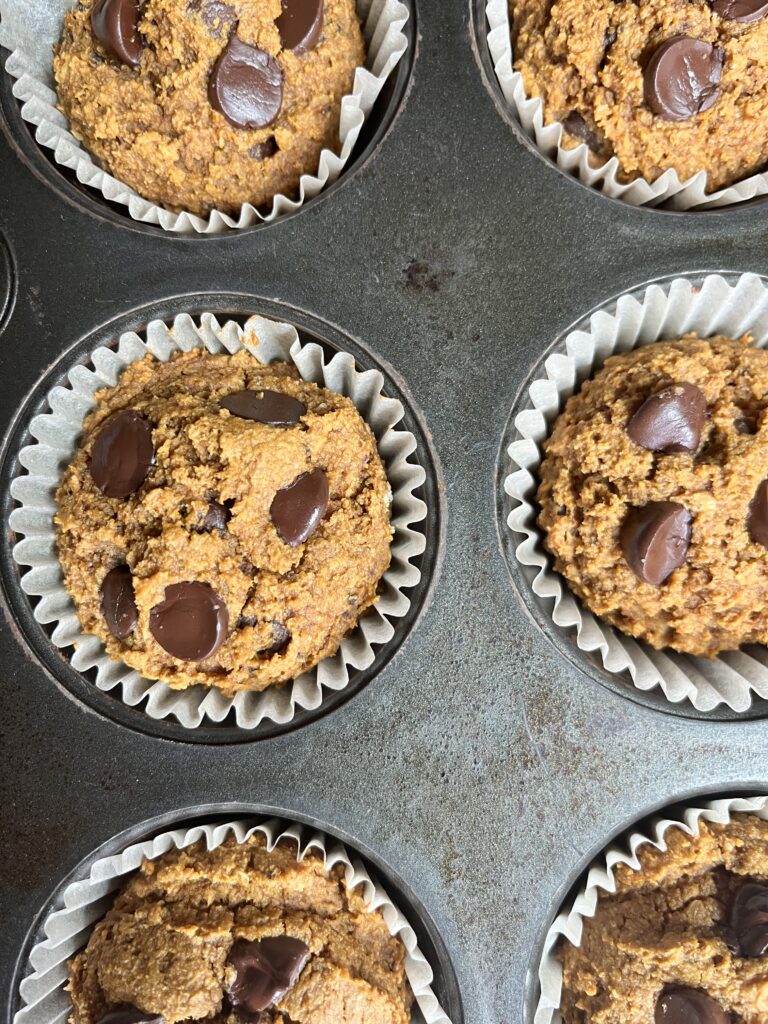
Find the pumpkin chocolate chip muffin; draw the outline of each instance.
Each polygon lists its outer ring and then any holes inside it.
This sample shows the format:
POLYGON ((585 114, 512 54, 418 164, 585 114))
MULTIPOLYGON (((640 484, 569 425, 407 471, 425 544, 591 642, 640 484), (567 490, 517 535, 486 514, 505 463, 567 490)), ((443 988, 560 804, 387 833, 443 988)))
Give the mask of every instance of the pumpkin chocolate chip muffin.
POLYGON ((527 94, 543 99, 545 123, 563 123, 563 144, 567 149, 586 142, 600 162, 617 157, 623 181, 641 177, 651 182, 673 167, 682 181, 701 171, 707 172, 707 191, 717 190, 764 169, 768 156, 768 4, 763 0, 557 0, 510 0, 515 67, 522 75, 527 94))
POLYGON ((653 343, 614 357, 568 401, 545 444, 538 491, 539 521, 557 569, 589 609, 624 633, 645 640, 651 646, 711 657, 746 643, 768 643, 768 351, 720 336, 705 340, 689 334, 680 340, 653 343))
POLYGON ((390 488, 374 436, 349 399, 299 378, 297 370, 284 364, 263 365, 247 352, 216 356, 198 348, 161 363, 150 355, 127 367, 116 386, 102 391, 85 423, 82 441, 57 491, 57 546, 65 583, 85 632, 99 636, 111 657, 179 690, 196 683, 217 687, 228 695, 290 681, 337 651, 341 641, 377 597, 379 583, 391 560, 390 488))
POLYGON ((585 917, 579 946, 563 940, 557 952, 563 966, 561 1013, 564 1024, 764 1024, 768 1016, 768 823, 755 816, 737 814, 726 827, 701 821, 699 837, 672 828, 666 832, 667 851, 644 845, 637 851, 641 869, 635 871, 623 864, 616 868, 616 894, 601 893, 594 917, 585 917))
POLYGON ((352 90, 355 69, 365 63, 365 49, 354 0, 144 0, 81 0, 67 15, 54 62, 59 107, 69 120, 71 130, 103 167, 146 199, 167 208, 205 215, 214 209, 235 214, 245 202, 259 207, 279 193, 295 196, 302 173, 316 174, 322 148, 338 149, 341 98, 352 90))
POLYGON ((322 857, 311 851, 299 863, 294 849, 283 842, 269 853, 260 835, 240 844, 232 838, 210 852, 202 842, 145 862, 123 887, 109 912, 95 927, 85 948, 70 964, 69 991, 72 1003, 71 1024, 176 1024, 183 1022, 275 1024, 408 1024, 412 995, 405 976, 405 946, 389 933, 381 913, 369 910, 358 890, 348 890, 341 866, 326 872, 322 857))

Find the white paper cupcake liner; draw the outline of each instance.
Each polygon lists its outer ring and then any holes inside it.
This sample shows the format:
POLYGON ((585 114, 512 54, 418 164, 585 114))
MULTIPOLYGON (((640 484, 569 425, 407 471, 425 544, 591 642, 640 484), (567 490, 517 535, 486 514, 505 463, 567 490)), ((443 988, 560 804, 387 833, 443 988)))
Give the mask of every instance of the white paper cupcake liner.
POLYGON ((70 664, 81 673, 95 668, 95 684, 101 691, 116 691, 123 702, 133 708, 145 702, 145 711, 153 720, 174 717, 186 728, 223 720, 233 709, 238 727, 254 730, 265 718, 284 725, 292 720, 297 710, 320 707, 324 689, 339 691, 349 685, 350 671, 366 669, 375 661, 374 647, 387 643, 395 633, 391 620, 405 616, 411 602, 404 590, 417 584, 422 574, 413 559, 423 553, 427 540, 414 526, 426 518, 427 506, 414 492, 426 481, 424 468, 408 460, 417 447, 413 434, 397 425, 405 414, 401 403, 382 394, 384 379, 379 370, 358 371, 351 355, 339 351, 328 362, 318 343, 302 345, 294 327, 253 315, 243 328, 230 320, 221 327, 213 314, 205 313, 197 325, 188 314, 178 316, 171 327, 157 320, 146 327, 146 341, 133 331, 122 335, 115 349, 100 347, 93 352, 87 365, 76 365, 68 374, 69 385, 54 387, 48 395, 50 411, 33 418, 29 429, 36 442, 23 448, 18 459, 27 472, 13 480, 10 492, 19 504, 10 515, 10 528, 23 537, 12 550, 17 564, 28 569, 21 577, 22 591, 38 600, 33 610, 37 622, 54 628, 50 640, 58 648, 74 648, 70 664), (284 361, 295 364, 302 378, 349 397, 374 433, 392 491, 392 558, 375 604, 364 613, 355 629, 342 640, 339 651, 285 686, 226 697, 217 689, 197 685, 179 692, 163 682, 147 680, 122 662, 111 660, 98 637, 83 633, 72 600, 66 590, 56 551, 54 519, 56 488, 79 443, 83 420, 95 405, 94 394, 102 388, 115 385, 126 366, 150 353, 164 362, 175 352, 202 347, 213 353, 247 350, 260 362, 284 361))
POLYGON ((298 200, 278 193, 266 215, 247 202, 236 217, 215 209, 206 218, 189 212, 175 213, 141 198, 132 188, 105 172, 69 130, 67 119, 56 107, 56 95, 52 64, 53 47, 60 40, 64 16, 76 0, 0 0, 0 44, 10 51, 5 70, 14 79, 13 94, 21 103, 22 117, 35 127, 35 138, 40 145, 53 151, 55 162, 73 171, 79 182, 101 193, 106 200, 126 206, 133 220, 159 226, 170 232, 216 234, 232 229, 247 228, 260 221, 271 222, 298 209, 338 178, 351 156, 362 127, 384 85, 409 46, 404 30, 410 11, 400 0, 357 0, 357 10, 362 22, 367 51, 366 65, 356 69, 352 92, 342 98, 339 128, 339 154, 323 148, 316 174, 301 175, 298 200))
POLYGON ((203 825, 165 832, 152 839, 129 846, 122 853, 96 860, 86 877, 72 883, 65 890, 58 909, 49 914, 41 927, 46 939, 37 943, 30 952, 28 964, 31 971, 21 982, 19 992, 22 1005, 13 1018, 13 1024, 64 1024, 71 1010, 70 1000, 65 990, 68 973, 67 962, 85 945, 94 926, 108 912, 116 892, 145 859, 153 860, 173 849, 183 849, 204 839, 208 850, 216 849, 231 835, 241 844, 256 832, 263 834, 270 853, 280 841, 297 844, 297 861, 313 850, 322 855, 326 871, 343 864, 347 889, 352 890, 361 885, 363 898, 370 912, 380 912, 391 935, 401 941, 406 950, 405 971, 415 999, 413 1021, 422 1024, 451 1024, 432 989, 433 971, 419 947, 416 935, 403 913, 394 905, 381 885, 372 879, 360 860, 351 856, 340 842, 306 826, 273 819, 258 823, 244 819, 220 824, 203 825))
POLYGON ((664 203, 667 208, 680 211, 703 210, 736 204, 768 193, 768 172, 754 174, 726 188, 706 193, 706 173, 702 171, 682 182, 675 169, 669 169, 653 182, 640 178, 628 182, 620 180, 620 165, 616 156, 603 162, 583 143, 570 149, 561 145, 564 131, 560 123, 545 124, 543 100, 526 95, 522 74, 514 70, 508 0, 487 0, 485 11, 488 24, 488 46, 497 79, 505 99, 517 117, 523 130, 542 154, 552 160, 560 169, 586 185, 633 206, 657 206, 664 203))
POLYGON ((544 534, 537 524, 536 493, 544 443, 567 398, 598 370, 609 355, 663 339, 674 339, 692 331, 705 338, 717 334, 738 338, 749 331, 758 347, 768 347, 768 289, 764 280, 754 274, 732 275, 730 283, 720 275, 710 275, 697 282, 681 277, 619 298, 612 313, 601 309, 567 335, 563 344, 543 362, 542 374, 525 387, 528 408, 518 414, 514 423, 517 438, 507 448, 511 466, 503 485, 514 505, 506 521, 510 530, 521 537, 514 551, 542 611, 557 625, 571 634, 582 652, 596 652, 608 673, 627 673, 635 687, 646 692, 659 686, 668 700, 675 703, 687 700, 700 712, 709 712, 723 704, 737 713, 749 710, 753 694, 768 698, 768 647, 752 644, 710 660, 665 649, 659 651, 625 635, 597 618, 572 594, 563 578, 552 569, 552 560, 543 546, 544 534))
POLYGON ((560 1010, 562 991, 562 966, 555 952, 559 944, 565 940, 577 947, 581 944, 584 917, 594 917, 598 907, 599 890, 611 894, 616 892, 615 867, 625 865, 636 871, 642 869, 637 853, 640 847, 649 844, 662 851, 667 849, 666 834, 671 829, 677 829, 689 835, 700 835, 700 821, 726 825, 735 813, 753 814, 764 820, 768 820, 768 796, 720 798, 688 808, 676 818, 655 818, 647 834, 635 832, 608 847, 589 870, 586 882, 569 909, 559 914, 548 931, 538 972, 540 995, 534 1018, 534 1024, 563 1024, 560 1010))

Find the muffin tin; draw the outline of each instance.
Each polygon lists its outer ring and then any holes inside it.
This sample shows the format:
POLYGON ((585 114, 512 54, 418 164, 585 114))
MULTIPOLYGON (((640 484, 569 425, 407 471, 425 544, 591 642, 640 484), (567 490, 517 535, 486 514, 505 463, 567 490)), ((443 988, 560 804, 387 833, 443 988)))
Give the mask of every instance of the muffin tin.
POLYGON ((455 1024, 531 1022, 537 996, 536 971, 545 934, 561 903, 595 854, 632 823, 672 802, 768 790, 765 706, 726 721, 714 714, 694 718, 690 706, 628 700, 624 687, 606 688, 546 638, 511 581, 498 541, 503 519, 497 484, 506 447, 505 429, 516 395, 547 347, 593 307, 656 278, 711 271, 768 273, 766 203, 692 215, 628 208, 568 180, 523 143, 494 98, 482 45, 481 0, 411 0, 415 35, 402 92, 339 183, 288 219, 223 238, 177 238, 134 223, 64 177, 37 145, 15 107, 7 76, 0 74, 0 301, 4 530, 1 553, 0 704, 5 855, 0 961, 8 1024, 18 1008, 18 983, 38 917, 81 861, 176 821, 220 813, 276 814, 339 834, 377 869, 434 945, 438 992, 455 1024), (203 310, 279 316, 331 347, 348 347, 362 363, 382 365, 389 390, 404 401, 432 493, 427 551, 429 583, 394 658, 378 666, 350 700, 287 734, 263 737, 207 735, 201 745, 179 730, 151 734, 144 723, 107 713, 84 680, 71 681, 58 654, 34 633, 10 552, 8 484, 30 417, 58 373, 97 343, 154 318, 203 310))

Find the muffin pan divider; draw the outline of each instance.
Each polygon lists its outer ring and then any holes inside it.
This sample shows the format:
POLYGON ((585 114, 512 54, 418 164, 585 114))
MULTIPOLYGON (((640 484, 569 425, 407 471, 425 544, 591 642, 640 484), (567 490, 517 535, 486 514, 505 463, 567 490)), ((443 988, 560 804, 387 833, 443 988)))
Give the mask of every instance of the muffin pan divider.
POLYGON ((630 823, 675 801, 768 790, 766 712, 728 720, 671 713, 661 701, 645 707, 590 677, 547 640, 513 587, 500 549, 497 466, 514 397, 545 349, 589 310, 656 277, 722 271, 768 273, 768 203, 692 215, 628 208, 570 181, 522 143, 490 87, 477 0, 415 0, 412 72, 394 112, 352 173, 293 217, 229 237, 179 239, 131 222, 64 178, 37 145, 16 110, 7 76, 0 76, 0 251, 0 367, 2 480, 7 481, 43 381, 66 352, 91 351, 86 342, 187 311, 278 315, 332 343, 344 338, 382 364, 420 430, 438 502, 427 552, 434 566, 421 613, 393 657, 346 704, 290 733, 252 742, 194 744, 111 720, 58 677, 56 663, 29 644, 18 575, 7 555, 9 496, 3 493, 6 541, 0 548, 0 717, 4 862, 1 883, 0 978, 7 1024, 19 1006, 15 986, 38 914, 81 860, 157 824, 200 817, 220 806, 308 821, 339 835, 412 895, 451 964, 437 983, 458 1024, 531 1024, 541 943, 558 907, 594 855, 630 823))

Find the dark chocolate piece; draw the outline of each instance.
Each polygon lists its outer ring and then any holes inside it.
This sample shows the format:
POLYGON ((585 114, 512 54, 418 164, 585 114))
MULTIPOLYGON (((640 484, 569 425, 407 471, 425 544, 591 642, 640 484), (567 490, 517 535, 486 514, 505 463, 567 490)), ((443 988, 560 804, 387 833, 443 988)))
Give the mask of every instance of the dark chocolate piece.
POLYGON ((665 120, 680 121, 686 120, 710 108, 720 96, 719 85, 722 73, 724 58, 723 50, 706 41, 680 35, 661 43, 650 58, 644 74, 644 91, 646 103, 654 113, 665 120))
POLYGON ((237 12, 232 5, 221 0, 195 0, 191 5, 191 9, 198 11, 203 22, 211 35, 215 38, 220 38, 226 27, 232 25, 237 19, 237 12))
POLYGON ((266 390, 243 390, 224 397, 220 400, 220 406, 235 416, 275 426, 287 426, 295 424, 306 411, 306 406, 298 400, 286 394, 264 389, 266 390))
POLYGON ((747 522, 748 533, 752 541, 768 548, 768 480, 763 480, 758 486, 749 507, 747 522))
POLYGON ((315 48, 321 36, 323 21, 323 0, 282 0, 282 14, 275 20, 280 34, 282 47, 295 53, 301 55, 315 48))
POLYGON ((768 0, 712 0, 711 6, 713 11, 725 20, 748 23, 762 19, 768 12, 768 0))
POLYGON ((255 160, 260 161, 270 158, 276 154, 279 150, 276 140, 274 136, 270 136, 263 142, 253 144, 247 151, 248 155, 255 160))
POLYGON ((203 523, 204 530, 213 531, 225 531, 228 523, 231 518, 231 510, 225 505, 214 501, 209 504, 203 523))
POLYGON ((97 0, 91 10, 91 24, 93 33, 109 54, 130 67, 139 66, 142 50, 142 41, 138 28, 141 12, 140 0, 97 0))
POLYGON ((202 661, 212 656, 226 639, 228 628, 228 611, 225 601, 205 582, 182 582, 165 587, 165 600, 151 609, 149 625, 150 632, 161 647, 175 658, 188 661, 202 661))
POLYGON ((649 397, 632 416, 627 427, 627 433, 634 442, 650 450, 667 454, 694 453, 699 445, 707 414, 706 398, 699 388, 686 382, 670 386, 649 397))
POLYGON ((764 956, 768 951, 768 886, 750 881, 740 887, 732 903, 730 915, 730 925, 733 942, 733 950, 739 957, 754 958, 764 956))
POLYGON ((257 1020, 261 1012, 278 1002, 296 982, 308 960, 310 953, 309 947, 300 940, 284 934, 255 941, 239 939, 233 944, 227 961, 235 970, 235 977, 229 990, 230 1002, 240 1016, 248 1020, 257 1020))
POLYGON ((125 410, 110 417, 101 428, 93 447, 89 464, 90 473, 96 485, 108 498, 124 498, 130 496, 142 485, 155 459, 155 451, 152 439, 152 427, 144 417, 131 410, 125 410))
POLYGON ((654 1016, 654 1024, 731 1024, 732 1017, 721 1005, 703 991, 682 986, 665 989, 657 1000, 654 1016))
POLYGON ((589 127, 582 115, 577 111, 572 111, 563 119, 562 124, 564 128, 569 134, 585 143, 592 152, 599 152, 601 148, 601 143, 597 136, 589 127))
POLYGON ((237 35, 233 34, 215 64, 209 81, 208 96, 212 107, 224 116, 236 128, 257 129, 265 127, 274 121, 282 105, 283 79, 282 71, 276 60, 265 52, 242 41, 237 35))
POLYGON ((271 504, 270 512, 273 523, 281 539, 293 547, 303 543, 315 530, 325 514, 329 499, 329 489, 326 475, 320 468, 296 477, 293 483, 278 491, 271 504))
POLYGON ((110 631, 117 639, 124 639, 132 633, 138 622, 138 611, 135 600, 132 576, 128 565, 119 565, 110 570, 103 579, 100 590, 100 602, 101 610, 110 631))
POLYGON ((620 533, 621 548, 630 567, 642 581, 658 586, 664 583, 674 571, 685 562, 690 541, 692 516, 682 505, 671 501, 649 502, 644 506, 631 508, 622 525, 620 533))
POLYGON ((125 1004, 107 1012, 98 1022, 98 1024, 162 1024, 163 1018, 161 1015, 141 1010, 129 1004, 125 1004))

